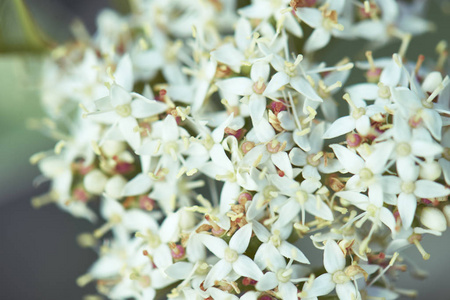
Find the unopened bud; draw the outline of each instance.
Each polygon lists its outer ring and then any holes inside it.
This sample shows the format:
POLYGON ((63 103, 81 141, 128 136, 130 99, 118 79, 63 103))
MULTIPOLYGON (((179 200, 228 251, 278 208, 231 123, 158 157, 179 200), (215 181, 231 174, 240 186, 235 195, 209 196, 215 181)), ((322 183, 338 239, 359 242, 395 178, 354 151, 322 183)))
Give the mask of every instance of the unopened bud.
POLYGON ((115 199, 120 199, 122 196, 122 192, 124 187, 127 183, 127 181, 123 176, 119 175, 115 175, 108 180, 105 186, 105 191, 107 195, 115 199))
POLYGON ((108 179, 106 175, 103 174, 100 170, 96 169, 94 169, 86 175, 83 181, 84 186, 86 190, 90 193, 95 195, 99 195, 103 192, 108 179))
POLYGON ((446 230, 447 228, 447 221, 443 212, 437 208, 431 207, 425 207, 422 211, 421 213, 420 220, 422 224, 432 230, 434 230, 442 232, 446 230))

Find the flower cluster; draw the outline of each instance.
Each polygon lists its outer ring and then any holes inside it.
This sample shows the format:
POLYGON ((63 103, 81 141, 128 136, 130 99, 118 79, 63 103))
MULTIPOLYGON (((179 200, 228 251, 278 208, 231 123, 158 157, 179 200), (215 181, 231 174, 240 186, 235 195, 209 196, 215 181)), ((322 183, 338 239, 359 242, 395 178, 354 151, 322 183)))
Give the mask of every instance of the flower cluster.
POLYGON ((91 38, 80 23, 73 27, 76 41, 54 49, 44 68, 42 98, 48 117, 41 122, 45 132, 58 140, 55 149, 32 156, 45 178, 51 181, 50 193, 33 199, 34 206, 53 203, 75 216, 97 222, 96 203, 104 223, 92 232, 79 235, 79 243, 98 252, 99 258, 78 282, 81 286, 95 280, 98 292, 112 299, 151 299, 165 297, 172 299, 311 299, 334 294, 340 299, 394 298, 415 292, 397 288, 392 279, 407 268, 418 271, 413 263, 397 257, 402 250, 413 244, 427 260, 430 256, 420 244, 423 234, 440 235, 447 227, 450 174, 450 78, 445 75, 446 43, 439 43, 436 63, 421 56, 414 63, 405 56, 412 36, 434 29, 432 24, 419 16, 421 1, 406 4, 391 0, 356 1, 344 0, 254 0, 246 6, 235 0, 131 1, 131 14, 124 16, 107 9, 98 16, 98 32, 91 38), (401 48, 390 57, 374 59, 371 51, 365 51, 365 60, 352 63, 347 56, 335 63, 316 60, 326 48, 341 40, 365 39, 372 51, 394 39, 401 40, 401 48), (309 259, 320 254, 324 265, 313 265, 309 259), (360 83, 344 86, 352 72, 360 83))

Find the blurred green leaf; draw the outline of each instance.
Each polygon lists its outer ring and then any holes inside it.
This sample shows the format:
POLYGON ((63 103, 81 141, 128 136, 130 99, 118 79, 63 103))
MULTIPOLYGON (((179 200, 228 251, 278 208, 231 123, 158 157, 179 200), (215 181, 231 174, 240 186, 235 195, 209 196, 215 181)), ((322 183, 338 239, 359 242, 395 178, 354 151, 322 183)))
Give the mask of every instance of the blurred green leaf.
POLYGON ((53 44, 49 37, 41 30, 33 18, 23 0, 0 0, 0 52, 29 51, 35 52, 47 50, 53 44))

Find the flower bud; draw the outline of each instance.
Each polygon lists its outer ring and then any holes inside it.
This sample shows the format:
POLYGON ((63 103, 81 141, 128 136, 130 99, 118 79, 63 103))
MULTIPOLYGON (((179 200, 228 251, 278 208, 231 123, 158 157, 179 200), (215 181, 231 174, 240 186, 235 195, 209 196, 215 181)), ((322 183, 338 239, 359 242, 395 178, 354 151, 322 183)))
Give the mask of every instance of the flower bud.
POLYGON ((421 223, 430 229, 442 232, 446 230, 447 226, 447 221, 443 212, 437 208, 431 207, 426 207, 422 210, 420 218, 421 223))
POLYGON ((41 160, 39 164, 39 168, 42 174, 48 178, 52 178, 57 176, 62 173, 66 170, 62 157, 56 156, 50 156, 41 160))
POLYGON ((122 193, 123 189, 127 182, 127 180, 122 176, 120 175, 116 175, 112 177, 106 182, 105 189, 105 193, 110 197, 111 197, 115 199, 119 199, 122 197, 122 193))
POLYGON ((426 92, 430 92, 430 93, 434 91, 442 81, 443 80, 442 76, 440 72, 434 71, 427 75, 422 84, 422 89, 426 92))
POLYGON ((433 160, 432 161, 428 161, 420 165, 420 177, 427 180, 433 181, 440 177, 441 173, 441 167, 438 162, 437 162, 433 160))
POLYGON ((126 145, 124 142, 111 140, 106 140, 101 148, 104 155, 108 157, 113 157, 113 156, 121 154, 126 149, 126 145))
POLYGON ((96 195, 100 195, 103 191, 108 180, 107 176, 103 174, 100 170, 96 169, 94 169, 86 175, 83 181, 84 186, 87 191, 92 194, 96 195))

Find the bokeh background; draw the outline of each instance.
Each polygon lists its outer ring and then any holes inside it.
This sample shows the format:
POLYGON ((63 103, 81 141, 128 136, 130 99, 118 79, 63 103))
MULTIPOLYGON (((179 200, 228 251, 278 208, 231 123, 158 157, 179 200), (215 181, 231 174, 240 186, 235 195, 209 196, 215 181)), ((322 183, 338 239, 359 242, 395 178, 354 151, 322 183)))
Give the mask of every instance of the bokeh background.
MULTIPOLYGON (((48 186, 33 187, 32 182, 39 174, 36 167, 29 164, 28 159, 33 153, 52 148, 55 142, 27 127, 30 119, 44 117, 39 102, 39 81, 42 59, 44 55, 42 40, 31 40, 26 30, 35 30, 39 27, 51 40, 58 42, 62 42, 71 38, 70 23, 77 18, 83 21, 92 34, 95 30, 95 17, 102 8, 113 7, 122 10, 126 9, 125 0, 28 0, 23 2, 35 22, 24 26, 16 5, 22 1, 14 0, 0 0, 0 208, 0 299, 10 300, 67 299, 81 299, 87 295, 96 293, 92 285, 80 289, 75 282, 76 278, 85 272, 96 257, 92 251, 80 248, 76 242, 76 236, 81 232, 94 230, 94 226, 84 220, 75 219, 52 206, 47 206, 37 210, 33 209, 30 204, 30 198, 45 192, 48 186)), ((423 243, 431 256, 430 260, 425 262, 415 248, 408 249, 404 254, 417 262, 418 266, 429 271, 431 276, 424 280, 415 280, 405 273, 397 286, 419 290, 418 299, 427 299, 446 300, 450 299, 450 233, 447 231, 442 238, 427 237, 423 243)), ((445 1, 423 0, 432 2, 430 10, 426 12, 428 18, 436 23, 439 29, 435 32, 413 40, 408 51, 408 57, 415 58, 419 53, 435 57, 434 48, 439 40, 444 39, 450 42, 450 15, 445 13, 445 1)), ((388 55, 398 48, 398 42, 389 49, 373 53, 377 56, 388 55)), ((339 45, 332 51, 347 50, 344 45, 339 45)))

